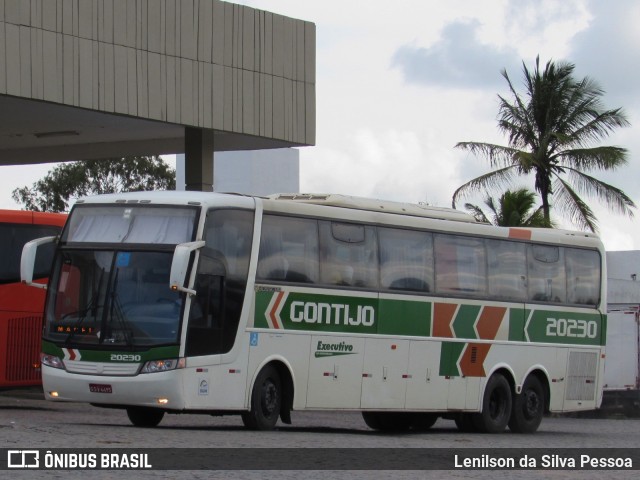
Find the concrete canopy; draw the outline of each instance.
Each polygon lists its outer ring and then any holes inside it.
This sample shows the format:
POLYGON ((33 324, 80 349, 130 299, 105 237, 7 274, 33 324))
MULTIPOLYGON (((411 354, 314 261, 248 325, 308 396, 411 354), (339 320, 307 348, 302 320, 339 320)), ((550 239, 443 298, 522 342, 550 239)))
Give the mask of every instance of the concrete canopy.
POLYGON ((308 22, 215 0, 0 0, 0 165, 49 162, 143 154, 166 154, 199 151, 206 156, 206 144, 217 150, 243 150, 311 145, 315 144, 315 26, 308 22), (185 148, 185 137, 208 139, 203 148, 185 148))

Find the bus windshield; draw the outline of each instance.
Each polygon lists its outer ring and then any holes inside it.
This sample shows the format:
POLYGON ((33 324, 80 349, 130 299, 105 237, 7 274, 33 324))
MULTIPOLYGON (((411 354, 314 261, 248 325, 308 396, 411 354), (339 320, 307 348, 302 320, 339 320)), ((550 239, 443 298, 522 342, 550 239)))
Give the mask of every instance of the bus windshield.
POLYGON ((169 275, 173 252, 65 249, 58 253, 51 279, 46 314, 46 337, 53 341, 69 345, 95 345, 121 347, 129 347, 174 344, 178 342, 182 304, 182 295, 169 289, 169 275))
POLYGON ((169 289, 169 279, 174 245, 193 240, 198 209, 194 207, 176 207, 133 204, 111 205, 88 204, 75 206, 63 234, 52 272, 45 315, 45 337, 59 344, 127 348, 175 344, 179 341, 183 295, 169 289))

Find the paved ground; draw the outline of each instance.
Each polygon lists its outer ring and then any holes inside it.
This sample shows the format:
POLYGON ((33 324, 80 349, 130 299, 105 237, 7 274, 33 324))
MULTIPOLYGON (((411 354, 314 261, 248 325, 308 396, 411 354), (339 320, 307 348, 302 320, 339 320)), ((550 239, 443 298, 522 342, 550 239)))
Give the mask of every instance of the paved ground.
MULTIPOLYGON (((306 448, 374 448, 382 454, 391 448, 513 448, 525 450, 535 448, 640 448, 640 420, 615 420, 560 418, 545 418, 539 431, 534 436, 508 433, 497 435, 465 434, 457 431, 452 421, 441 420, 428 432, 401 434, 381 434, 367 428, 359 413, 293 412, 293 425, 281 425, 273 432, 252 432, 244 429, 239 417, 215 417, 199 415, 167 415, 157 429, 144 429, 131 426, 124 411, 95 408, 86 404, 45 402, 37 389, 0 391, 0 448, 167 448, 306 448)), ((451 470, 447 471, 397 471, 393 472, 335 471, 276 471, 264 472, 250 471, 84 472, 83 478, 183 478, 323 478, 363 478, 594 478, 639 478, 638 471, 597 472, 564 470, 558 471, 514 471, 506 472, 451 470)), ((80 472, 11 472, 11 478, 40 478, 45 473, 48 478, 80 477, 80 472)))

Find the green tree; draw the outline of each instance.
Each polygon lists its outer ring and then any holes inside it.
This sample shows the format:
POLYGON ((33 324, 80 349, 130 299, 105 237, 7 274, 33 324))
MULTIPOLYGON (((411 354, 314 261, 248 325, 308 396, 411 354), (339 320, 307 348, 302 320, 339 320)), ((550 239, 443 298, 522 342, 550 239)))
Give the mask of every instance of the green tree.
POLYGON ((481 208, 475 204, 466 203, 465 207, 478 221, 486 223, 491 223, 498 226, 513 227, 547 227, 551 226, 545 221, 541 206, 535 209, 536 198, 536 194, 524 187, 514 191, 509 190, 502 194, 497 203, 493 198, 488 196, 484 201, 485 205, 489 208, 490 214, 492 219, 490 220, 481 208))
POLYGON ((12 192, 12 198, 23 205, 26 210, 56 212, 68 212, 70 200, 89 195, 135 191, 154 190, 175 190, 175 172, 158 156, 129 156, 131 157, 76 161, 58 165, 43 178, 34 183, 30 189, 27 185, 12 192))
POLYGON ((593 197, 603 202, 613 211, 633 216, 634 203, 623 191, 596 178, 585 172, 614 170, 627 164, 627 149, 614 146, 597 146, 597 142, 617 128, 630 125, 622 109, 604 110, 600 99, 604 92, 594 81, 587 77, 577 81, 573 76, 574 64, 549 61, 542 72, 537 57, 533 73, 523 64, 525 94, 518 94, 505 69, 501 73, 507 82, 513 100, 499 96, 498 128, 508 137, 508 146, 477 142, 459 142, 456 147, 486 158, 494 170, 467 182, 455 191, 452 203, 454 207, 457 201, 470 193, 509 185, 516 176, 532 174, 535 179, 535 190, 540 194, 544 219, 549 225, 552 198, 553 206, 580 228, 592 231, 597 231, 596 217, 581 196, 593 197))

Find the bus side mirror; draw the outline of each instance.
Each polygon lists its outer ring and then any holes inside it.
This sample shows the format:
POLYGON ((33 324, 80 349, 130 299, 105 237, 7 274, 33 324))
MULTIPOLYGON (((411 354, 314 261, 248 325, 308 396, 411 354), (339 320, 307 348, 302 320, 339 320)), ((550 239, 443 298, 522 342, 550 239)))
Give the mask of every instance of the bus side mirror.
POLYGON ((21 281, 27 285, 39 288, 47 289, 47 284, 33 283, 33 278, 37 251, 40 246, 51 243, 54 243, 57 237, 55 236, 49 236, 27 242, 24 246, 21 257, 20 269, 21 281))
POLYGON ((203 241, 198 241, 194 242, 190 242, 177 245, 174 252, 170 274, 169 285, 171 290, 176 291, 180 291, 188 293, 192 295, 196 294, 195 290, 187 288, 184 286, 190 258, 192 252, 203 247, 206 243, 203 241))

